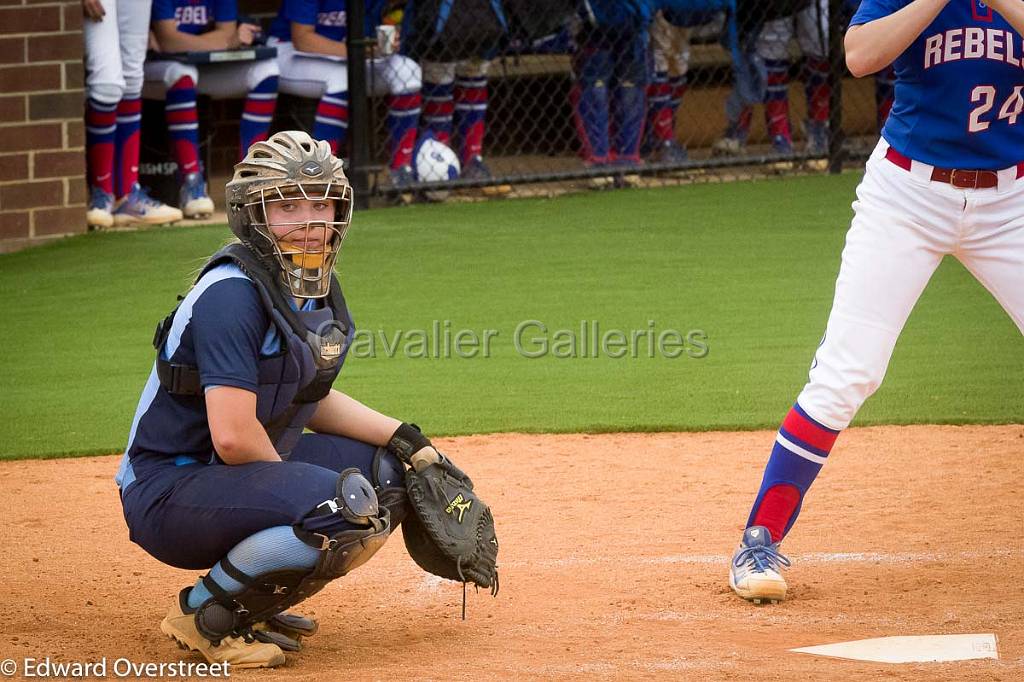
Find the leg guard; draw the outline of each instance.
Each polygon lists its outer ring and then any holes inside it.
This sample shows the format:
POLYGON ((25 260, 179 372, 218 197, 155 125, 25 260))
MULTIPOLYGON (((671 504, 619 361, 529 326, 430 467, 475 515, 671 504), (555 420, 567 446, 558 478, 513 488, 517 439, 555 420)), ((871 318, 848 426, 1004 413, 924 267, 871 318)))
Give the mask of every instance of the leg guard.
POLYGON ((241 591, 230 595, 206 575, 202 582, 213 596, 201 605, 195 612, 196 626, 200 633, 214 643, 227 636, 248 636, 253 624, 270 619, 290 607, 317 593, 329 582, 348 573, 367 561, 382 547, 391 531, 390 513, 387 507, 380 506, 370 482, 353 467, 340 472, 336 497, 326 500, 310 512, 302 522, 294 526, 294 532, 299 539, 322 552, 313 569, 301 568, 274 571, 258 576, 248 576, 224 558, 220 564, 226 574, 246 587, 241 591))

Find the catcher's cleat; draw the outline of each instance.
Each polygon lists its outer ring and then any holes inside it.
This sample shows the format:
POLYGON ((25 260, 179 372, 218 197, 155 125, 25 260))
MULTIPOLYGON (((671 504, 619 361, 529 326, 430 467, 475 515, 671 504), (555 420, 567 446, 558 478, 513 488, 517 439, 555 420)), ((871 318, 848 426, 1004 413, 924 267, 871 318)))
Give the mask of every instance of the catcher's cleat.
POLYGON ((731 561, 729 581, 730 586, 740 597, 758 604, 780 602, 786 598, 787 585, 779 570, 791 566, 790 560, 778 551, 779 543, 772 543, 769 531, 764 526, 754 526, 746 529, 742 540, 731 561))
POLYGON ((215 644, 199 633, 195 623, 194 610, 188 607, 187 598, 190 588, 186 588, 181 591, 160 625, 161 631, 177 642, 180 648, 199 652, 210 663, 228 663, 233 668, 259 668, 279 666, 285 662, 285 657, 281 648, 275 644, 256 641, 252 636, 240 637, 226 637, 215 644))

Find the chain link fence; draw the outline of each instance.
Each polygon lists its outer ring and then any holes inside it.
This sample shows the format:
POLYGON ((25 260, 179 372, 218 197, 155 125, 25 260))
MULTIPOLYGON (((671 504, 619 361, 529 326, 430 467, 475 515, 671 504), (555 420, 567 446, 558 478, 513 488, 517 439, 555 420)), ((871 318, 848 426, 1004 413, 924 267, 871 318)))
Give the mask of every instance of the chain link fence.
POLYGON ((580 189, 727 179, 756 174, 839 170, 846 161, 867 156, 892 101, 892 71, 856 81, 846 71, 840 42, 857 0, 411 0, 383 2, 348 2, 348 26, 366 25, 365 37, 348 31, 349 106, 348 163, 358 196, 409 200, 533 195, 580 189))

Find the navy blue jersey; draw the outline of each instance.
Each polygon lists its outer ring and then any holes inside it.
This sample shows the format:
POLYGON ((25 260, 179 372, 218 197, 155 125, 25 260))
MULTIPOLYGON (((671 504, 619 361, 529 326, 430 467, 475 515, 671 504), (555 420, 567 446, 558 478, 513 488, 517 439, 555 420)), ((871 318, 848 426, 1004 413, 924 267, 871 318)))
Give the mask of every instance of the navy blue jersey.
POLYGON ((151 20, 155 22, 163 20, 174 19, 179 31, 196 35, 202 34, 211 29, 214 23, 237 21, 238 14, 236 0, 153 0, 151 20))
MULTIPOLYGON (((882 132, 884 139, 897 151, 913 159, 941 167, 967 169, 1002 169, 1024 160, 1024 48, 1024 41, 1008 22, 979 0, 952 0, 894 63, 896 76, 895 100, 882 132)), ((889 15, 909 4, 912 0, 863 0, 851 21, 851 25, 863 24, 889 15)))
MULTIPOLYGON (((341 42, 347 40, 347 0, 283 0, 279 11, 270 28, 270 35, 284 41, 291 41, 291 22, 314 26, 316 33, 332 40, 341 42)), ((366 35, 372 35, 376 25, 380 23, 385 0, 366 0, 366 35)))
MULTIPOLYGON (((231 386, 256 392, 259 386, 259 358, 280 352, 281 346, 280 331, 271 323, 254 284, 235 264, 227 263, 215 267, 205 274, 183 299, 174 317, 169 335, 160 353, 165 360, 197 367, 204 391, 216 386, 231 386)), ((153 457, 173 460, 180 464, 216 461, 203 396, 171 395, 161 386, 154 366, 138 404, 117 483, 124 488, 135 477, 128 460, 153 457)))

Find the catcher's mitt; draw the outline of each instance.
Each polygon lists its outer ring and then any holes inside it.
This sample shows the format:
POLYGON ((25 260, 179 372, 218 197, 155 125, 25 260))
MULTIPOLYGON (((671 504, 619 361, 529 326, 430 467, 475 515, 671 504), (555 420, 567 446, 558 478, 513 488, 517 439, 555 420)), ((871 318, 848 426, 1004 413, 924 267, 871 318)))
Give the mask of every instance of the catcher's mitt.
POLYGON ((443 456, 439 461, 419 471, 408 469, 405 479, 412 513, 407 516, 402 527, 405 545, 411 557, 424 570, 441 577, 490 589, 493 594, 497 594, 499 583, 496 563, 498 547, 491 509, 473 493, 473 484, 469 477, 443 456))

